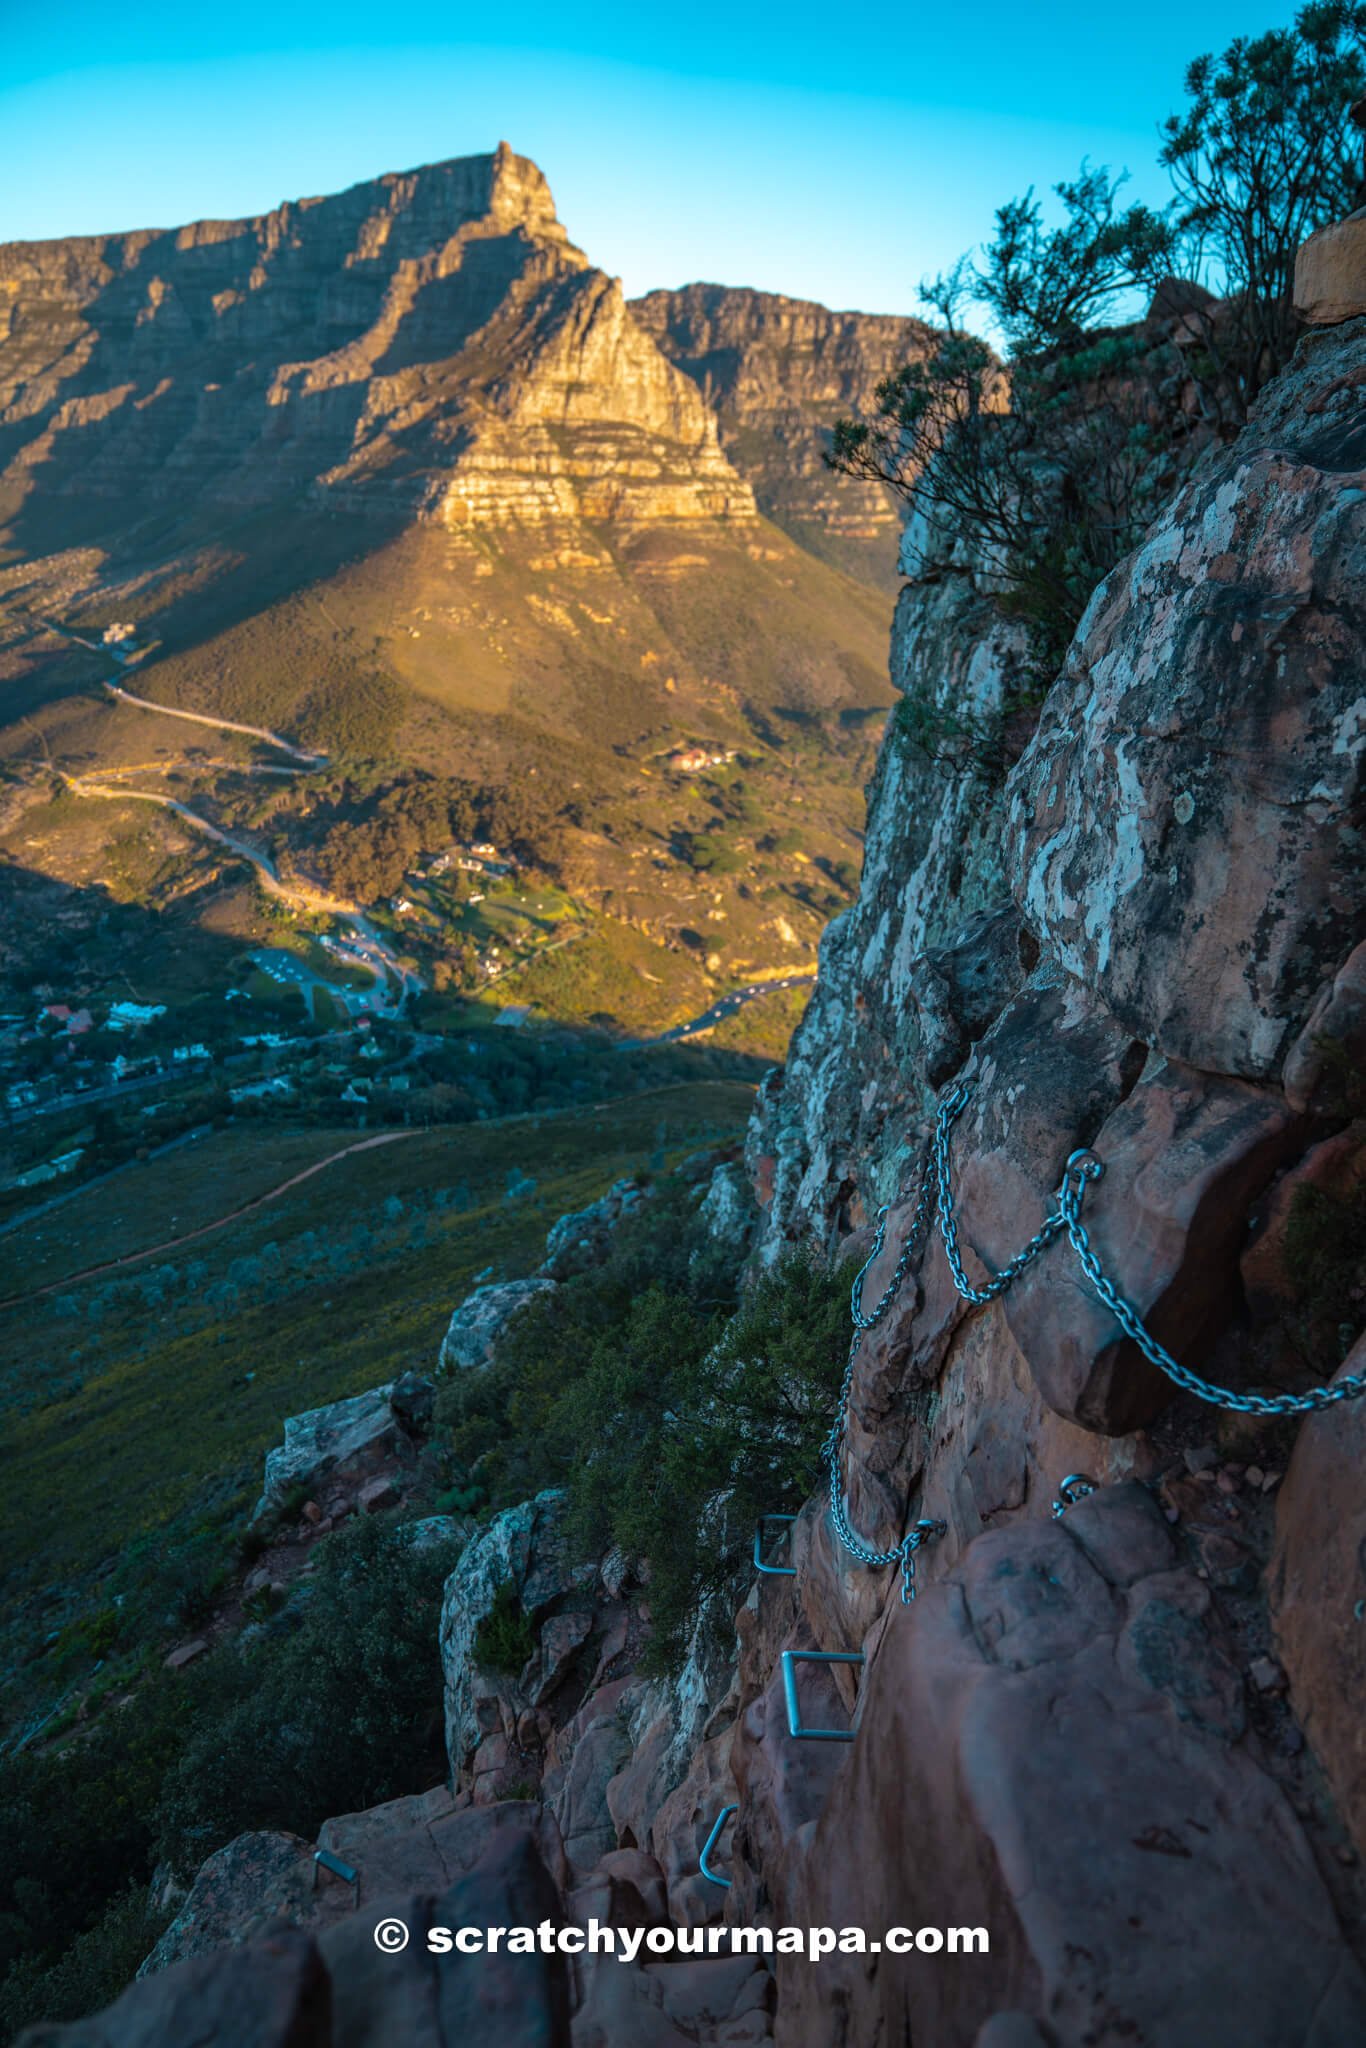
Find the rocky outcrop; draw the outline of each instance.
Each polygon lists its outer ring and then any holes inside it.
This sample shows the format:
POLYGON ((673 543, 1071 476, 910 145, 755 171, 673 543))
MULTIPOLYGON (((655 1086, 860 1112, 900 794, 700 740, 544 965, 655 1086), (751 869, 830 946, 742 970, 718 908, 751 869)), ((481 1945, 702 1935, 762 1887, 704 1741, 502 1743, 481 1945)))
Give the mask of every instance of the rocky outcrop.
POLYGON ((693 283, 677 291, 656 291, 632 303, 632 312, 665 354, 699 386, 716 412, 723 449, 754 490, 761 511, 799 540, 849 570, 894 590, 900 521, 891 495, 880 486, 838 476, 823 462, 834 419, 869 409, 879 380, 928 352, 934 333, 923 321, 838 311, 778 294, 693 283))
POLYGON ((285 1420, 283 1444, 267 1452, 263 1491, 251 1518, 255 1524, 277 1517, 292 1492, 320 1490, 324 1481, 349 1483, 352 1489, 389 1467, 412 1467, 431 1421, 434 1387, 410 1372, 396 1382, 285 1420))
POLYGON ((9 424, 0 513, 42 518, 43 506, 82 499, 91 533, 127 522, 129 503, 243 508, 308 492, 320 509, 416 512, 453 529, 483 518, 537 525, 549 519, 754 519, 753 495, 719 450, 715 421, 692 382, 672 367, 627 309, 620 290, 569 243, 540 170, 502 144, 497 152, 376 179, 329 198, 294 202, 249 220, 0 247, 0 403, 9 424))
POLYGON ((1360 659, 1366 628, 1366 527, 1358 378, 1366 330, 1358 323, 1307 337, 1292 370, 1268 391, 1238 443, 1206 464, 1154 524, 1142 546, 1098 588, 1043 712, 1038 734, 1012 776, 1007 862, 1017 903, 1037 939, 1129 1028, 1162 1051, 1206 1069, 1264 1079, 1277 1073, 1319 993, 1358 941, 1366 911, 1366 875, 1359 852, 1366 816, 1361 757, 1366 718, 1360 659))
POLYGON ((1332 325, 1366 315, 1366 208, 1361 209, 1343 221, 1326 226, 1307 239, 1297 252, 1294 274, 1294 304, 1299 317, 1314 325, 1332 325))
POLYGON ((1345 1950, 1332 1902, 1288 1799, 1248 1743, 1242 1677, 1221 1647, 1209 1589, 1179 1565, 1171 1534, 1147 1491, 1131 1483, 1092 1496, 1064 1518, 982 1535, 912 1614, 890 1615, 859 1701, 860 1737, 831 1787, 784 1917, 800 1924, 988 1929, 990 1955, 834 1956, 820 1972, 780 1962, 778 2041, 843 2043, 920 2038, 943 2044, 1011 2039, 1004 2016, 1013 2014, 1021 2042, 1277 2043, 1350 2040, 1366 2011, 1366 1983, 1345 1950))
MULTIPOLYGON (((1366 1404, 1357 1401, 1310 1418, 1302 1430, 1278 1501, 1276 1549, 1269 1584, 1276 1635, 1297 1717, 1331 1781, 1345 1828, 1361 1853, 1366 1854, 1366 1734, 1358 1711, 1366 1669, 1366 1508, 1361 1476, 1366 1464, 1366 1404)), ((1366 1372, 1366 1340, 1363 1336, 1340 1369, 1338 1380, 1366 1372)))
POLYGON ((628 1176, 615 1182, 603 1197, 585 1209, 560 1218, 547 1234, 545 1258, 539 1273, 552 1281, 561 1281, 601 1263, 606 1258, 614 1232, 623 1218, 633 1213, 649 1195, 649 1188, 628 1176))
MULTIPOLYGON (((1002 813, 999 792, 981 775, 964 771, 959 748, 918 741, 897 707, 870 788, 862 883, 857 902, 824 930, 818 979, 782 1070, 765 1082, 747 1139, 747 1159, 764 1215, 760 1256, 770 1260, 786 1241, 812 1236, 832 1247, 894 1193, 919 1140, 920 1121, 934 1089, 952 1073, 1038 957, 1037 946, 1010 908, 1000 845, 1002 813)), ((1024 635, 998 608, 990 575, 973 566, 943 520, 927 516, 908 528, 901 559, 909 579, 898 600, 891 640, 891 677, 922 729, 948 719, 988 725, 998 717, 1022 679, 1024 635)))
POLYGON ((489 1283, 477 1288, 458 1305, 452 1315, 440 1348, 438 1364, 443 1373, 478 1370, 488 1365, 494 1354, 498 1339, 520 1312, 536 1299, 554 1288, 550 1278, 534 1278, 489 1283))
MULTIPOLYGON (((843 1955, 831 1969, 778 1965, 778 2039, 797 2044, 912 2038, 948 2045, 1349 2041, 1366 2026, 1366 1980, 1348 1837, 1359 1830, 1357 1409, 1332 1409, 1303 1425, 1271 1537, 1270 1504, 1294 1423, 1207 1407, 1174 1389, 1125 1336, 1061 1236, 989 1305, 963 1301, 936 1228, 856 1360, 843 1459, 851 1520, 874 1546, 893 1546, 919 1516, 944 1524, 919 1556, 915 1606, 843 1550, 818 1493, 792 1528, 793 1579, 769 1582, 742 1626, 739 1709, 727 1758, 740 1809, 730 1833, 728 1917, 817 1924, 987 1927, 990 1960, 843 1955), (780 1675, 784 1649, 861 1654, 862 1668, 797 1665, 805 1721, 853 1732, 851 1747, 793 1742, 780 1675), (1067 1473, 1081 1471, 1098 1490, 1052 1518, 1067 1473)), ((889 736, 873 787, 861 900, 827 937, 817 986, 786 1071, 762 1091, 747 1155, 763 1210, 763 1257, 808 1234, 866 1256, 873 1209, 892 1204, 863 1298, 879 1301, 899 1262, 935 1098, 954 1080, 970 1091, 951 1133, 947 1184, 965 1280, 981 1289, 1047 1223, 1070 1154, 1103 1163, 1082 1198, 1088 1250, 1181 1364, 1239 1393, 1322 1382, 1337 1358, 1287 1354, 1276 1325, 1300 1284, 1286 1227, 1302 1188, 1345 1200, 1359 1184, 1362 1051, 1361 751, 1360 464, 1352 395, 1366 369, 1366 324, 1309 337, 1235 448, 1213 454, 1094 600, 1001 805, 889 736)), ((911 699, 934 709, 936 678, 986 678, 1000 703, 1010 632, 992 617, 990 586, 949 555, 901 599, 893 654, 911 699)))

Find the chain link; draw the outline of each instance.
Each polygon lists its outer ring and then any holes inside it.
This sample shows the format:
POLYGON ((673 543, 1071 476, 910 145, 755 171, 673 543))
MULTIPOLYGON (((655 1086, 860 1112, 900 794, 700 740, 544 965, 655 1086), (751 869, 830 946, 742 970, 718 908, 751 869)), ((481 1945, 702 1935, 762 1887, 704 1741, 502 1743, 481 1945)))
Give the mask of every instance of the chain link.
MULTIPOLYGON (((821 1453, 828 1463, 831 1521, 842 1544, 866 1567, 901 1566, 903 1605, 915 1599, 915 1555, 924 1543, 946 1533, 943 1521, 919 1520, 897 1545, 880 1550, 864 1541, 852 1527, 840 1474, 840 1455, 846 1437, 854 1374, 863 1337, 883 1319, 900 1292, 915 1257, 927 1240, 934 1213, 955 1287, 964 1300, 979 1306, 998 1298, 1023 1271, 1061 1236, 1066 1235, 1095 1293, 1143 1355, 1178 1387, 1208 1403, 1242 1413, 1271 1416, 1311 1413, 1366 1395, 1366 1371, 1301 1394, 1262 1395, 1236 1392, 1203 1379, 1175 1360, 1147 1329, 1139 1315, 1106 1274, 1080 1217, 1086 1188, 1104 1175, 1104 1163, 1086 1148, 1074 1152, 1066 1162, 1052 1210, 1026 1245, 979 1289, 969 1281, 962 1261, 950 1167, 951 1128, 971 1096, 967 1084, 957 1083, 942 1096, 920 1176, 915 1205, 893 1273, 874 1307, 863 1309, 863 1282, 884 1250, 891 1203, 880 1208, 872 1250, 852 1283, 850 1303, 854 1329, 834 1419, 821 1453)), ((1080 1482, 1069 1495, 1067 1480, 1053 1506, 1055 1518, 1093 1486, 1082 1474, 1069 1477, 1080 1482)))

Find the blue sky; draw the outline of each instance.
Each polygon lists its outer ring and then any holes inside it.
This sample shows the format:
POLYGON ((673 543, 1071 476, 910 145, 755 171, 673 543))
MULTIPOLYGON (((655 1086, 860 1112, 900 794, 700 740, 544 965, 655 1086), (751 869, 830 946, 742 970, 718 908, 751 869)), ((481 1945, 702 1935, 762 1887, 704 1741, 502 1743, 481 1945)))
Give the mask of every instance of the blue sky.
POLYGON ((704 0, 683 10, 598 5, 586 12, 524 0, 511 7, 253 0, 226 7, 111 0, 0 0, 0 241, 261 213, 284 199, 336 190, 380 172, 492 149, 501 138, 542 164, 570 235, 633 293, 700 278, 772 289, 866 310, 916 311, 916 282, 989 233, 996 203, 1073 173, 1082 157, 1132 170, 1135 195, 1159 200, 1166 188, 1155 162, 1160 117, 1178 107, 1188 58, 1289 19, 1286 0, 1147 0, 1142 9, 1077 0, 989 0, 745 7, 704 0))

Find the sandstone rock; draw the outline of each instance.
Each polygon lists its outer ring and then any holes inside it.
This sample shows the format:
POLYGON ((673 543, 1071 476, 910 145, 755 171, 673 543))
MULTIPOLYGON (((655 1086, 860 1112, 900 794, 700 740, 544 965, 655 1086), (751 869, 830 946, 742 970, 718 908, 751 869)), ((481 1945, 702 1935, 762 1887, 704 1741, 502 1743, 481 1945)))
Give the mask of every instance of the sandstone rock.
POLYGON ((1366 368, 1366 328, 1355 324, 1306 337, 1290 369, 1267 389, 1237 444, 1208 460, 1091 600, 1033 741, 1011 776, 1006 856, 1023 916, 1042 941, 1137 1037, 1201 1068, 1259 1078, 1274 1076, 1325 978, 1362 938, 1366 883, 1358 846, 1362 829, 1360 649, 1366 624, 1357 376, 1366 368))
POLYGON ((607 1255, 613 1233, 623 1217, 632 1213, 649 1195, 649 1190, 630 1177, 617 1180, 604 1196, 584 1210, 560 1217, 547 1234, 545 1258, 538 1272, 547 1279, 558 1282, 601 1263, 607 1255))
POLYGON ((1153 1502, 1133 1484, 1106 1488, 1071 1509, 1062 1523, 1038 1520, 983 1534, 910 1612, 893 1613, 866 1676, 859 1734, 793 1878, 795 1924, 984 1926, 991 1955, 936 1968, 923 1957, 829 1957, 820 1970, 779 1962, 779 2041, 923 2040, 943 2043, 1019 2039, 1026 2020, 1049 2042, 1159 2040, 1165 2048, 1269 2048, 1290 2040, 1350 2041, 1366 2022, 1366 1985, 1345 1951, 1330 1901, 1290 1805, 1243 1739, 1242 1682, 1217 1642, 1207 1592, 1176 1566, 1169 1535, 1153 1502))
POLYGON ((824 530, 827 547, 842 566, 867 580, 870 573, 892 591, 900 528, 895 509, 880 487, 833 474, 823 460, 829 421, 868 407, 881 377, 926 352, 932 332, 922 321, 835 311, 777 294, 696 283, 675 291, 656 291, 632 303, 631 312, 673 362, 704 389, 718 412, 722 448, 754 488, 762 512, 799 539, 815 525, 824 530))
POLYGON ((717 1166, 708 1183, 699 1213, 712 1240, 742 1257, 752 1238, 757 1220, 757 1208, 748 1176, 740 1162, 726 1162, 717 1166))
POLYGON ((1339 1114, 1349 1105, 1360 1106, 1366 1082, 1366 941, 1355 949, 1337 975, 1320 992, 1301 1032, 1287 1056, 1282 1078, 1286 1094, 1293 1107, 1339 1114))
MULTIPOLYGON (((899 737, 894 724, 884 744, 870 796, 860 898, 822 934, 819 977, 792 1043, 785 1069, 762 1086, 746 1140, 746 1162, 764 1210, 758 1254, 767 1263, 789 1242, 810 1235, 833 1247, 895 1194, 916 1156, 931 1093, 926 1058, 938 1064, 945 1043, 983 1028, 977 966, 938 963, 932 985, 919 966, 927 950, 965 947, 974 964, 982 960, 983 934, 975 924, 1011 899, 1001 859, 1001 803, 970 774, 955 774, 899 737), (968 1016, 951 1027, 943 1009, 961 987, 968 1016), (926 1025, 932 1042, 928 1057, 921 1049, 926 1025)), ((991 724, 1022 677, 1026 635, 997 607, 990 576, 976 572, 943 519, 917 520, 902 549, 903 587, 892 626, 892 685, 934 713, 953 712, 991 724)), ((1002 947, 991 970, 1005 996, 1035 963, 1002 947)))
POLYGON ((440 1352, 439 1361, 442 1372, 483 1369, 491 1362, 499 1336, 518 1313, 531 1302, 551 1290, 554 1283, 544 1277, 489 1284, 478 1288, 454 1310, 440 1352))
POLYGON ((1362 208, 1341 222, 1321 228, 1307 239, 1297 250, 1294 273, 1294 304, 1301 318, 1314 325, 1332 325, 1366 315, 1366 208, 1362 208))
MULTIPOLYGON (((1101 1125, 1092 1147, 1105 1166, 1104 1178, 1087 1189, 1082 1219, 1103 1268, 1152 1333, 1183 1364, 1205 1373, 1211 1344, 1232 1319, 1237 1300, 1239 1257, 1247 1214, 1279 1164, 1302 1142, 1302 1126, 1278 1091, 1210 1077, 1172 1061, 1158 1061, 1101 1125)), ((1045 1399, 1061 1414, 1104 1434, 1121 1434, 1151 1420, 1172 1396, 1172 1386, 1123 1334, 1080 1270, 1073 1249, 1065 1240, 1028 1270, 1004 1295, 1005 1315, 1045 1399)))
POLYGON ((1360 1120, 1312 1147, 1277 1180, 1258 1207, 1255 1231, 1240 1258, 1241 1274, 1251 1310, 1266 1319, 1285 1311, 1296 1300, 1303 1274, 1295 1270, 1292 1221, 1301 1191, 1312 1190, 1334 1202, 1345 1202, 1366 1184, 1366 1120, 1360 1120))
POLYGON ((492 1610, 501 1587, 511 1586, 527 1616, 533 1619, 576 1583, 557 1529, 563 1495, 552 1489, 495 1517, 469 1543, 445 1585, 440 1628, 440 1644, 444 1675, 447 1746, 453 1775, 457 1778, 479 1742, 483 1706, 495 1709, 505 1696, 513 1705, 513 1716, 533 1703, 519 1692, 515 1676, 481 1672, 476 1663, 476 1641, 480 1623, 492 1610))
MULTIPOLYGON (((129 498, 221 508, 309 498, 324 512, 417 513, 456 532, 480 521, 754 519, 753 493, 721 453, 714 419, 694 384, 672 366, 628 311, 620 289, 569 243, 540 170, 502 145, 497 152, 369 181, 324 199, 290 203, 255 219, 0 248, 0 293, 21 292, 43 309, 21 345, 0 349, 0 407, 25 391, 23 442, 45 431, 52 437, 40 495, 81 494, 91 530, 116 528, 129 498), (129 429, 135 391, 148 398, 129 429)), ((22 448, 7 481, 22 499, 33 489, 33 457, 22 448)))
POLYGON ((360 1490, 358 1497, 358 1505, 362 1514, 370 1514, 394 1505, 398 1498, 398 1489, 390 1476, 381 1476, 365 1484, 360 1490))
POLYGON ((422 1437, 429 1431, 434 1414, 436 1387, 432 1381, 408 1369, 393 1383, 389 1395, 389 1404, 397 1420, 411 1436, 422 1437))
MULTIPOLYGON (((1276 1547, 1267 1581, 1278 1651, 1289 1677, 1291 1705, 1328 1776, 1357 1847, 1366 1850, 1366 1734, 1358 1707, 1366 1680, 1366 1556, 1366 1506, 1360 1478, 1366 1461, 1366 1403, 1355 1399, 1305 1419, 1276 1504, 1276 1547)), ((1360 1340, 1340 1369, 1337 1380, 1366 1371, 1366 1340, 1360 1340)))
POLYGON ((312 1848, 300 1838, 284 1832, 260 1831, 240 1835, 209 1857, 201 1867, 183 1904, 140 1968, 139 1976, 152 1975, 188 1958, 253 1940, 267 1931, 276 1920, 299 1921, 310 1915, 313 1874, 312 1848))
POLYGON ((594 1619, 590 1611, 579 1609, 550 1616, 539 1631, 540 1669, 531 1689, 532 1704, 539 1707, 562 1685, 568 1676, 577 1652, 592 1632, 594 1619))
POLYGON ((332 1474, 358 1474, 384 1458, 405 1452, 408 1439, 390 1405, 391 1386, 384 1386, 285 1420, 283 1444, 266 1453, 264 1491, 253 1512, 253 1524, 277 1515, 286 1495, 297 1486, 309 1486, 332 1474))
POLYGON ((286 1930, 253 1943, 248 1951, 221 1949, 200 1955, 151 1978, 135 1981, 111 2006, 90 2018, 65 2025, 45 2024, 27 2028, 17 2039, 22 2048, 164 2048, 164 2044, 192 2044, 198 2048, 332 2048, 332 2004, 327 1977, 314 1943, 304 1934, 286 1930))

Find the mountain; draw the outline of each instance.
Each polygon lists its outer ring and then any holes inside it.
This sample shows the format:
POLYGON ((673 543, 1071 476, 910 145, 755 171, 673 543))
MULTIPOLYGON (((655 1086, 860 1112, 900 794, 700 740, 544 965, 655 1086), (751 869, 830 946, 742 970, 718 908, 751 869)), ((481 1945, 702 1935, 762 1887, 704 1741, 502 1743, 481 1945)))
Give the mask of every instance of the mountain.
MULTIPOLYGON (((822 923, 847 899, 859 845, 861 790, 885 705, 886 582, 896 520, 877 492, 832 479, 820 463, 821 431, 924 335, 915 323, 872 320, 757 294, 696 287, 634 304, 568 240, 541 170, 502 144, 494 154, 433 165, 253 218, 0 247, 0 847, 16 865, 82 890, 106 885, 111 843, 137 840, 141 868, 166 867, 178 913, 249 931, 218 899, 231 877, 184 817, 135 800, 160 791, 221 831, 374 908, 464 819, 571 892, 582 945, 521 981, 502 961, 501 992, 553 1017, 599 1016, 629 1030, 678 1023, 738 976, 810 965, 822 923), (287 781, 278 751, 166 718, 106 694, 108 628, 120 628, 121 683, 167 710, 263 728, 326 759, 287 781), (50 816, 54 774, 73 803, 50 816)), ((420 967, 464 975, 438 917, 404 934, 420 967)))
POLYGON ((803 546, 851 574, 895 591, 900 523, 889 495, 880 487, 837 475, 822 460, 834 419, 867 408, 888 369, 926 353, 935 331, 919 320, 841 311, 782 295, 694 283, 678 291, 656 291, 631 303, 631 311, 672 361, 698 383, 716 412, 722 447, 754 489, 760 510, 803 546))

